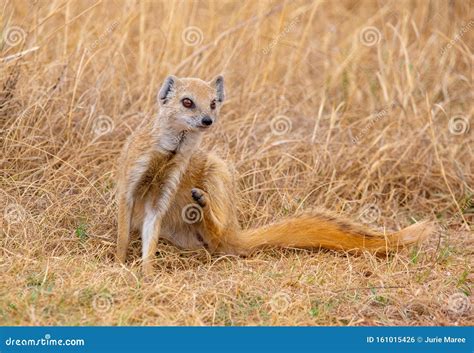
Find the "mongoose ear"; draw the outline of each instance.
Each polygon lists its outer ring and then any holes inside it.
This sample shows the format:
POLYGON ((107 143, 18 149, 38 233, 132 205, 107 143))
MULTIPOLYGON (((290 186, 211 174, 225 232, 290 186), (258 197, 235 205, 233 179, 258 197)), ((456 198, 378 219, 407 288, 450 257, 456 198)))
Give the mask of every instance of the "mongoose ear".
POLYGON ((166 78, 161 87, 158 94, 158 101, 163 104, 166 104, 171 93, 174 89, 176 85, 177 79, 175 76, 171 75, 166 78))
POLYGON ((225 98, 224 80, 223 76, 220 75, 218 76, 212 80, 212 84, 216 89, 217 96, 217 100, 220 102, 223 102, 225 98))

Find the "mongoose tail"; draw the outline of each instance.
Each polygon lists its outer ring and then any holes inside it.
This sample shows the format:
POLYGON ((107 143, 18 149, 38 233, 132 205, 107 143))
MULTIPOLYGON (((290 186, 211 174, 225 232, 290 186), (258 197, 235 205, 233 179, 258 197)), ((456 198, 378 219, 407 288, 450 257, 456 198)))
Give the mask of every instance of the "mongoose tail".
POLYGON ((268 246, 304 248, 320 248, 344 251, 355 253, 365 250, 377 253, 385 253, 418 243, 430 235, 433 231, 432 225, 426 221, 412 225, 398 232, 386 234, 375 232, 365 227, 350 222, 337 216, 322 213, 320 214, 308 214, 284 220, 270 225, 244 231, 239 236, 240 247, 245 251, 252 251, 258 248, 268 246))

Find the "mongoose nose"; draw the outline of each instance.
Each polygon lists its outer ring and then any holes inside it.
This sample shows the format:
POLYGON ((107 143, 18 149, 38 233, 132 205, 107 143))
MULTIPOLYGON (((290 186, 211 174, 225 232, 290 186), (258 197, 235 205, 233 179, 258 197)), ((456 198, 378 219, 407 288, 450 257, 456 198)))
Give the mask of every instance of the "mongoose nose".
POLYGON ((212 125, 213 121, 209 116, 206 116, 202 118, 202 124, 206 126, 208 126, 212 125))

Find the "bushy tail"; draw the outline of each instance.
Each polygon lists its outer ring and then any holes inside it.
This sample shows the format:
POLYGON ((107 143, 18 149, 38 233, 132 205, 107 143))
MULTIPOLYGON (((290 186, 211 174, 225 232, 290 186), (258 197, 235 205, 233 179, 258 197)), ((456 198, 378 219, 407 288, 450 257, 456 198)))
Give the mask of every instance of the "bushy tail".
POLYGON ((318 212, 294 217, 270 225, 244 231, 238 236, 240 249, 248 252, 261 247, 270 246, 304 248, 321 248, 346 251, 354 253, 366 250, 378 253, 384 253, 417 243, 433 232, 433 227, 427 222, 417 223, 397 232, 386 234, 375 232, 365 227, 353 223, 345 219, 326 212, 318 212))

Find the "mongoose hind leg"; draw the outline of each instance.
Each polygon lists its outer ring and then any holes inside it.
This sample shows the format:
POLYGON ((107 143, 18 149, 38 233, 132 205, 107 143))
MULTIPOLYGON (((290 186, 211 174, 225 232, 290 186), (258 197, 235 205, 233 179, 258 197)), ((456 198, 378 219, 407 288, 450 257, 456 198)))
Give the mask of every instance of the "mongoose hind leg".
POLYGON ((117 257, 120 262, 125 263, 126 259, 127 250, 129 245, 130 239, 130 232, 133 203, 127 202, 125 195, 120 195, 118 202, 118 227, 117 248, 116 253, 117 257))
POLYGON ((229 240, 236 236, 239 230, 237 221, 236 200, 234 193, 235 188, 232 175, 223 161, 213 155, 208 155, 208 157, 203 178, 196 183, 189 191, 193 200, 197 203, 202 210, 202 226, 203 232, 202 236, 204 241, 207 245, 208 250, 212 252, 235 253, 229 240))

